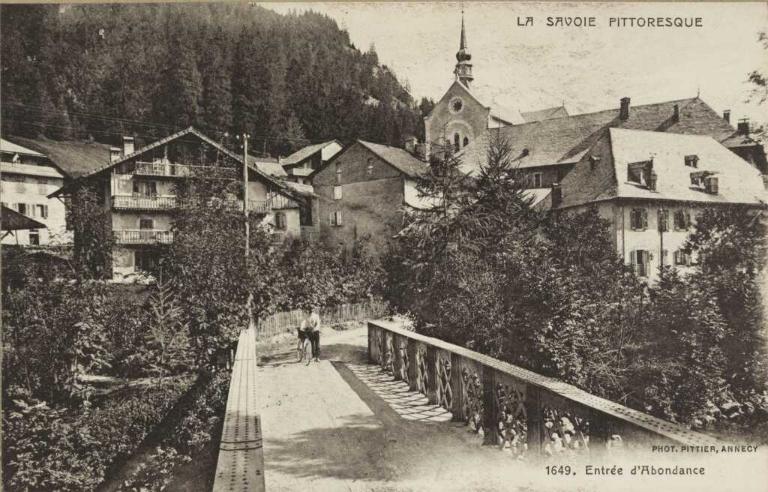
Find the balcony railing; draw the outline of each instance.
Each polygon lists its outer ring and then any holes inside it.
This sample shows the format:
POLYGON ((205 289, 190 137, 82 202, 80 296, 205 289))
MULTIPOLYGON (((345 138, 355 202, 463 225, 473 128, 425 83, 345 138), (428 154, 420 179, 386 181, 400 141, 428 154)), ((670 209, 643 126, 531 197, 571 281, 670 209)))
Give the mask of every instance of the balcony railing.
POLYGON ((206 176, 223 177, 234 179, 239 176, 238 170, 230 167, 212 166, 197 166, 178 164, 159 162, 147 162, 137 161, 133 170, 129 174, 148 176, 177 177, 202 177, 206 176))
POLYGON ((113 207, 117 209, 146 210, 166 210, 176 208, 179 204, 179 200, 174 196, 169 197, 125 196, 116 195, 112 197, 113 207))
MULTIPOLYGON (((185 206, 203 206, 237 211, 243 209, 243 200, 230 200, 212 199, 205 201, 187 198, 167 197, 127 196, 116 195, 112 197, 113 208, 125 210, 169 210, 185 206)), ((265 214, 274 209, 291 208, 292 201, 280 196, 278 201, 273 197, 268 200, 249 200, 249 211, 258 214, 265 214)))
POLYGON ((114 233, 115 239, 118 244, 170 244, 173 240, 173 232, 168 230, 139 229, 137 230, 115 230, 114 233))

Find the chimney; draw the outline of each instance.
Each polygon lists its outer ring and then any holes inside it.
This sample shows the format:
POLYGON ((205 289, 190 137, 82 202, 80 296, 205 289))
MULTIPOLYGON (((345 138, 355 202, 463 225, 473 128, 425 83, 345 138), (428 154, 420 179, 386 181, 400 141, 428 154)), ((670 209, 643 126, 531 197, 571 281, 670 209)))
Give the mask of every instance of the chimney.
POLYGON ((630 101, 630 97, 624 97, 620 99, 620 111, 619 118, 622 120, 627 120, 629 117, 630 101))
POLYGON ((728 123, 730 123, 731 110, 724 110, 723 113, 723 119, 728 123))
POLYGON ((134 151, 134 137, 128 136, 124 136, 122 137, 123 143, 123 156, 126 156, 133 153, 134 151))
POLYGON ((680 118, 679 106, 678 104, 674 104, 673 109, 673 120, 676 122, 678 122, 680 118))
POLYGON ((749 135, 750 131, 750 126, 748 117, 743 119, 739 120, 738 124, 737 125, 737 133, 743 135, 749 135))
POLYGON ((405 150, 409 153, 413 155, 416 151, 417 138, 413 136, 410 136, 405 139, 405 150))
POLYGON ((115 162, 121 158, 121 149, 117 147, 110 147, 110 162, 115 162))
POLYGON ((562 191, 561 187, 559 183, 553 183, 551 190, 551 205, 552 209, 558 208, 562 202, 562 191))

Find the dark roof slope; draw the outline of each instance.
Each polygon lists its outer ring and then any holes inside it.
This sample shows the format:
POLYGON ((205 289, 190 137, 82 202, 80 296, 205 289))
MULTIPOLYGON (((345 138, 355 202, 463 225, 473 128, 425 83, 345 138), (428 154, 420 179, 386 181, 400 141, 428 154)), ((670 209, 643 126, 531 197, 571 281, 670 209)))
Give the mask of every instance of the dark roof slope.
POLYGON ((358 140, 359 143, 388 163, 409 177, 414 177, 426 172, 428 165, 403 149, 395 147, 358 140))
POLYGON ((0 208, 2 209, 2 214, 0 217, 2 224, 1 230, 6 231, 24 230, 33 229, 43 229, 47 226, 4 205, 0 208))
POLYGON ((89 174, 109 163, 110 155, 109 150, 111 146, 99 143, 76 141, 56 141, 43 138, 31 139, 22 137, 8 136, 8 140, 43 154, 61 170, 69 176, 75 178, 89 174))
MULTIPOLYGON (((619 108, 597 112, 575 115, 489 130, 489 132, 496 132, 512 146, 512 155, 521 156, 527 151, 527 155, 519 159, 520 167, 532 167, 557 164, 572 164, 578 161, 591 146, 604 135, 608 128, 618 128, 710 136, 720 142, 734 135, 734 128, 698 97, 630 107, 629 116, 626 120, 619 119, 619 108), (673 117, 676 104, 680 115, 677 120, 673 117)), ((474 173, 485 160, 488 138, 487 133, 462 151, 464 172, 474 173)))

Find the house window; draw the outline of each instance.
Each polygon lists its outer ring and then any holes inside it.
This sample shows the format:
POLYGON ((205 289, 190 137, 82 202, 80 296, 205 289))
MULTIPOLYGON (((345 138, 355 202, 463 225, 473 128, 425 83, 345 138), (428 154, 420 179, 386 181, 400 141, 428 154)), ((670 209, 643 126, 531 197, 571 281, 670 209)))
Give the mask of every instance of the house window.
POLYGON ((24 203, 18 203, 17 206, 18 212, 24 215, 28 214, 27 213, 27 205, 24 203))
POLYGON ((44 219, 48 217, 48 206, 46 205, 38 205, 36 206, 37 210, 37 214, 39 217, 44 218, 44 219))
POLYGON ((152 219, 141 218, 140 220, 139 218, 139 228, 145 230, 150 230, 154 229, 154 224, 152 219))
POLYGON ((336 166, 336 182, 337 184, 341 184, 342 180, 342 171, 341 167, 339 163, 337 163, 336 166))
POLYGON ((372 158, 369 158, 367 162, 367 164, 366 171, 369 176, 373 175, 373 171, 374 167, 373 160, 372 158))
POLYGON ((342 199, 342 186, 334 186, 333 192, 333 196, 334 200, 338 200, 342 199))
POLYGON ((649 273, 650 253, 645 250, 635 250, 631 252, 631 262, 634 269, 635 273, 638 277, 647 277, 649 273))
POLYGON ((645 230, 648 224, 647 217, 647 210, 643 208, 635 208, 630 211, 630 222, 632 230, 645 230))
POLYGON ((697 168, 698 161, 699 159, 697 155, 686 155, 684 158, 685 165, 689 167, 697 168))
POLYGON ((691 222, 690 213, 686 210, 677 210, 674 214, 674 226, 675 230, 680 231, 685 231, 689 229, 691 222))
POLYGON ((40 245, 40 235, 38 230, 29 230, 29 244, 32 245, 40 245))
POLYGON ((143 181, 133 180, 133 193, 135 196, 146 197, 157 197, 157 183, 153 181, 143 181))
POLYGON ((340 211, 334 211, 336 212, 331 212, 330 211, 329 220, 330 225, 335 226, 341 226, 342 224, 342 212, 340 211))
POLYGON ((661 208, 658 212, 658 230, 661 232, 667 232, 669 229, 669 212, 661 208))
POLYGON ((277 212, 275 215, 275 226, 277 230, 285 230, 287 229, 287 225, 286 214, 283 212, 277 212))
POLYGON ((135 269, 139 271, 148 272, 152 272, 156 270, 158 265, 158 258, 156 253, 149 251, 135 251, 135 269))
POLYGON ((691 265, 691 255, 682 250, 677 250, 674 254, 674 264, 677 266, 687 266, 691 265))
POLYGON ((534 174, 533 172, 533 178, 532 180, 533 184, 533 188, 541 188, 543 185, 543 173, 539 172, 535 172, 534 174))

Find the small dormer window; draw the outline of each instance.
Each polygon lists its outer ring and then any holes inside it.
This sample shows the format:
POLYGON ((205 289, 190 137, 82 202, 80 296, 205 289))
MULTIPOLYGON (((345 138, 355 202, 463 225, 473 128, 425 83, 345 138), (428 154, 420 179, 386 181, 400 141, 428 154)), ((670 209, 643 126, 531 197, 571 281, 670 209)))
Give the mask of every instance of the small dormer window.
POLYGON ((643 186, 647 186, 651 189, 655 189, 656 182, 655 177, 656 176, 653 170, 653 161, 645 161, 628 164, 628 173, 627 182, 638 184, 643 186))
POLYGON ((698 163, 699 159, 697 155, 686 155, 684 159, 684 162, 686 166, 696 168, 698 167, 698 163))

